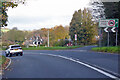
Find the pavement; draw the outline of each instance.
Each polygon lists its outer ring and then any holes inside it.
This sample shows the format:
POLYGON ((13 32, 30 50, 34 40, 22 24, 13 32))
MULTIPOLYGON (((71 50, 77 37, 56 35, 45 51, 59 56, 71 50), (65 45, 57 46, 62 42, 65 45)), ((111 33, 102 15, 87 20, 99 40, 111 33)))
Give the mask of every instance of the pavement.
MULTIPOLYGON (((11 57, 12 61, 11 65, 6 69, 8 70, 4 70, 4 74, 1 76, 4 78, 109 78, 109 77, 105 75, 100 73, 100 72, 94 70, 81 64, 79 64, 70 60, 67 60, 59 57, 53 56, 48 56, 49 53, 51 55, 58 55, 74 59, 75 60, 94 65, 111 72, 114 74, 120 75, 119 74, 119 59, 120 55, 116 54, 107 53, 95 52, 91 51, 91 48, 97 46, 88 46, 84 47, 70 50, 26 50, 25 49, 24 54, 21 58, 21 56, 17 56, 11 57), (42 54, 46 54, 48 55, 42 55, 42 54)), ((3 54, 4 56, 4 51, 3 54)))

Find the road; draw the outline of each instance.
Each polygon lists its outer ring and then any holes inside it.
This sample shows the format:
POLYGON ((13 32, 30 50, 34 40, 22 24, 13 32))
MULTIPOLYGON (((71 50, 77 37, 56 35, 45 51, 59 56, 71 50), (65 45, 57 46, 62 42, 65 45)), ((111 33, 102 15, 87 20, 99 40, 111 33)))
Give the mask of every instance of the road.
POLYGON ((59 57, 60 56, 66 57, 68 58, 72 58, 72 59, 77 61, 86 63, 91 65, 96 66, 111 72, 114 74, 120 75, 119 74, 118 60, 119 55, 117 54, 106 53, 94 52, 90 51, 91 48, 95 46, 86 46, 86 47, 69 50, 33 50, 28 50, 24 51, 24 56, 11 57, 12 61, 11 65, 9 66, 7 70, 4 70, 3 78, 110 78, 110 77, 103 74, 98 71, 97 71, 86 66, 73 61, 70 59, 66 59, 59 57), (57 54, 58 56, 56 56, 57 54))

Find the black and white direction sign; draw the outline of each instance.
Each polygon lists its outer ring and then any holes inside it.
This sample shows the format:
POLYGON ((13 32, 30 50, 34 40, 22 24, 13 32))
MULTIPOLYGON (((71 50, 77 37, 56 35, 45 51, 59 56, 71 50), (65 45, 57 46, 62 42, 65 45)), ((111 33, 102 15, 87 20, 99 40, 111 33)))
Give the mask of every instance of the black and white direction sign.
POLYGON ((113 27, 111 30, 112 32, 116 32, 115 29, 117 28, 113 27))
POLYGON ((110 28, 111 27, 107 27, 103 29, 105 30, 103 31, 108 32, 117 32, 117 28, 116 27, 110 28))
POLYGON ((108 27, 107 27, 103 30, 106 32, 108 32, 108 29, 107 31, 108 27))

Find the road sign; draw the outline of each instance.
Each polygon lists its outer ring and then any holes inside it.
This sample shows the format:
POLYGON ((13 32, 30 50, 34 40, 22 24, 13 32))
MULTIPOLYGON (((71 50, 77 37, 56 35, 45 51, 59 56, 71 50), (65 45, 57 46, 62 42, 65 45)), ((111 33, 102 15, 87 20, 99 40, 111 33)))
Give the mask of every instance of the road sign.
POLYGON ((118 19, 102 19, 100 20, 99 21, 99 27, 118 27, 118 19))
POLYGON ((77 39, 77 34, 75 34, 75 42, 77 39))
POLYGON ((111 30, 112 32, 116 32, 115 29, 115 28, 114 26, 111 30))
POLYGON ((103 30, 106 32, 108 32, 108 29, 107 31, 108 27, 107 27, 103 30))
POLYGON ((103 29, 105 30, 103 31, 108 32, 118 32, 118 28, 116 27, 107 27, 103 29))

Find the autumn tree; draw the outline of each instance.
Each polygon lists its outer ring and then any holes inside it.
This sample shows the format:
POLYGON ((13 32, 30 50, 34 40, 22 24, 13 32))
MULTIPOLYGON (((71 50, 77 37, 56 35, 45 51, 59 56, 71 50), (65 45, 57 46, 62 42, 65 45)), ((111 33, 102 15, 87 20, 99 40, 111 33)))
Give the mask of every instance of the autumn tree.
POLYGON ((70 23, 70 27, 69 32, 70 35, 72 40, 75 42, 75 34, 79 35, 78 36, 78 40, 81 44, 82 43, 82 39, 83 35, 82 36, 83 32, 82 34, 83 28, 81 27, 82 21, 82 13, 81 9, 79 10, 77 11, 79 12, 75 11, 75 14, 74 12, 73 17, 70 23), (81 32, 81 33, 80 34, 80 32, 81 32))
MULTIPOLYGON (((30 32, 26 37, 29 39, 35 36, 39 36, 43 41, 43 45, 47 45, 48 35, 48 29, 49 31, 49 36, 50 46, 55 46, 53 45, 59 42, 59 40, 69 39, 69 26, 62 27, 64 26, 60 25, 59 26, 55 26, 55 27, 49 29, 47 28, 41 28, 41 29, 30 32)), ((59 46, 61 44, 60 42, 59 46)))
POLYGON ((97 28, 93 21, 92 22, 92 17, 91 12, 87 9, 86 8, 82 11, 81 9, 77 11, 75 11, 75 14, 74 12, 73 17, 70 24, 70 31, 69 29, 71 38, 75 43, 75 34, 77 34, 77 42, 78 44, 82 44, 86 45, 89 44, 93 44, 95 41, 96 43, 95 39, 95 35, 97 35, 97 28))
POLYGON ((23 31, 17 30, 12 29, 12 31, 11 29, 8 33, 7 31, 8 40, 10 40, 16 42, 23 42, 25 39, 25 35, 23 31))
POLYGON ((69 38, 69 27, 68 26, 64 27, 61 25, 57 26, 55 26, 55 27, 50 29, 50 44, 53 45, 58 42, 58 41, 64 39, 62 40, 67 39, 69 38))
MULTIPOLYGON (((13 7, 11 8, 17 7, 19 3, 23 3, 24 5, 25 0, 0 0, 0 42, 2 42, 2 36, 1 31, 1 27, 3 27, 7 26, 8 17, 7 12, 9 7, 13 7)), ((0 44, 2 47, 1 43, 0 44)))
POLYGON ((17 7, 19 3, 23 3, 24 5, 25 0, 16 0, 18 1, 14 0, 4 0, 0 1, 0 21, 1 19, 0 27, 8 26, 7 25, 8 17, 7 12, 9 7, 13 7, 11 8, 17 7))

